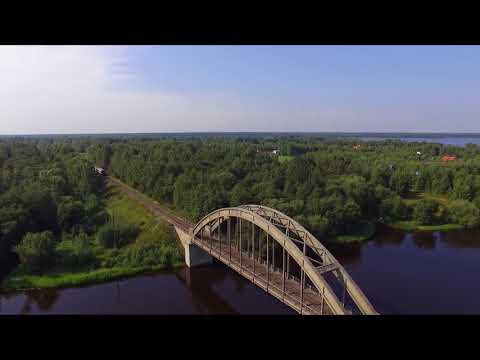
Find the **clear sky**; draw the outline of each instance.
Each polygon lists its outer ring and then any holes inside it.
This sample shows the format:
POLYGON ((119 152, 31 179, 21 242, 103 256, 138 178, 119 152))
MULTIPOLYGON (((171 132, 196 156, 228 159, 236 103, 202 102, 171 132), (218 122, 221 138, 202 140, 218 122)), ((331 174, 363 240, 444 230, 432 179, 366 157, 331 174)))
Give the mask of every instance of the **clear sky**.
POLYGON ((0 134, 90 133, 204 131, 287 131, 480 132, 480 46, 130 46, 126 47, 78 46, 0 46, 0 134))

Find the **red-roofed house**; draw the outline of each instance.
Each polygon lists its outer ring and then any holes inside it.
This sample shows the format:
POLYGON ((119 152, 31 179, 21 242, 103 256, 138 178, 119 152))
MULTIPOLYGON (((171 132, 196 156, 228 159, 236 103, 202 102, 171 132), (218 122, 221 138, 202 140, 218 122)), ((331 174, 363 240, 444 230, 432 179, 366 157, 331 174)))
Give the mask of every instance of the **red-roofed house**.
POLYGON ((451 161, 453 161, 457 159, 458 158, 454 155, 447 154, 442 157, 442 161, 446 162, 451 161))

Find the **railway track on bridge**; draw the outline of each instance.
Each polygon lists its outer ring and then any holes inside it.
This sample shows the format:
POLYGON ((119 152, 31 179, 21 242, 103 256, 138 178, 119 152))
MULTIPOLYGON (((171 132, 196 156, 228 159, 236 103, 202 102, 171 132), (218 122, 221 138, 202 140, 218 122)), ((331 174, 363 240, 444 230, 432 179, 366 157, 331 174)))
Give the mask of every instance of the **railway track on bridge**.
POLYGON ((224 245, 213 239, 203 239, 196 238, 192 241, 198 246, 215 258, 223 263, 259 287, 296 311, 300 314, 309 315, 332 315, 333 313, 330 307, 322 296, 311 288, 305 288, 302 295, 301 284, 301 280, 290 275, 284 277, 282 269, 271 265, 247 255, 243 254, 235 248, 224 245))

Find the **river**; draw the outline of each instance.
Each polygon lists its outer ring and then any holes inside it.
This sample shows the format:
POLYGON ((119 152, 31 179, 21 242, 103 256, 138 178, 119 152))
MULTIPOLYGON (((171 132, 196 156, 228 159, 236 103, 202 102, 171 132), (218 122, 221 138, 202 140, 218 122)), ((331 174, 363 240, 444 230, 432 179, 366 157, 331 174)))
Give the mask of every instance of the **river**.
MULTIPOLYGON (((331 251, 344 266, 362 289, 378 311, 383 314, 480 314, 480 283, 477 278, 480 273, 480 232, 464 231, 424 233, 405 233, 389 229, 381 229, 373 239, 360 245, 329 246, 331 251)), ((174 271, 143 276, 97 285, 57 290, 41 290, 0 296, 0 314, 295 314, 290 309, 222 264, 215 261, 214 264, 192 269, 184 268, 174 271)))

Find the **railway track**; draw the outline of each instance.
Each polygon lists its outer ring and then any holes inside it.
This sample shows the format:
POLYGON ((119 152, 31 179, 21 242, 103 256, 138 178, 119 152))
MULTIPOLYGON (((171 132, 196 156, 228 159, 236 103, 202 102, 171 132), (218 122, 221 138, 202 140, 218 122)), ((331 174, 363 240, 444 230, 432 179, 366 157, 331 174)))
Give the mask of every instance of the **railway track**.
POLYGON ((175 214, 169 209, 161 205, 156 201, 152 199, 138 191, 132 188, 121 181, 113 177, 108 177, 108 181, 116 186, 118 190, 129 197, 142 205, 146 209, 158 217, 172 225, 179 227, 186 231, 190 230, 194 226, 191 222, 175 214))

